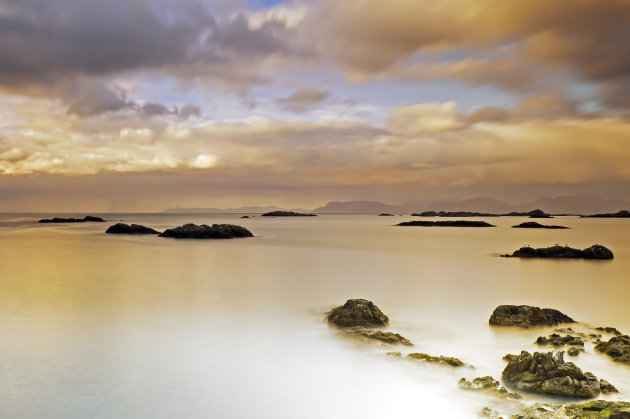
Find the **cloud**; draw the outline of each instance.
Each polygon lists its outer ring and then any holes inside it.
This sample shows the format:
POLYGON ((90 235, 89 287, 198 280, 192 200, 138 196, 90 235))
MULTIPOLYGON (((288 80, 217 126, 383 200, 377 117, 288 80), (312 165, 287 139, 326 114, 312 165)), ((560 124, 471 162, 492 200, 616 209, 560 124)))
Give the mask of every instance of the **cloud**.
POLYGON ((300 111, 326 100, 329 96, 328 92, 318 88, 305 87, 296 90, 290 95, 286 97, 278 99, 277 102, 286 109, 300 111))
POLYGON ((436 103, 420 104, 406 107, 390 109, 388 125, 393 132, 403 135, 414 135, 447 131, 461 129, 464 125, 462 119, 454 101, 443 103, 436 103))

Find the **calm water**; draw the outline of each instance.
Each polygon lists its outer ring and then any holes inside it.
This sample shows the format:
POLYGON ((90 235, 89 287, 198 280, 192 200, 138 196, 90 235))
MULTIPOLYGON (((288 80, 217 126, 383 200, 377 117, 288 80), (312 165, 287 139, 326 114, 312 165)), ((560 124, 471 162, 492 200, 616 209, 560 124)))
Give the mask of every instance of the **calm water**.
MULTIPOLYGON (((486 321, 497 304, 526 304, 556 308, 585 323, 574 327, 613 326, 630 333, 630 220, 562 217, 546 221, 573 227, 566 231, 509 229, 522 218, 488 219, 497 229, 396 227, 391 225, 412 217, 379 217, 371 215, 334 215, 305 218, 239 219, 237 215, 106 214, 107 223, 44 225, 33 222, 45 215, 3 214, 0 218, 0 412, 1 418, 378 418, 473 417, 485 405, 507 414, 519 408, 519 403, 496 400, 490 396, 459 390, 458 378, 491 375, 498 379, 504 366, 503 354, 539 349, 532 341, 553 329, 521 330, 489 328, 486 321), (417 345, 412 348, 363 345, 342 339, 323 320, 326 311, 350 298, 371 298, 391 319, 389 330, 403 334, 417 345), (187 223, 237 223, 250 229, 257 237, 224 241, 179 241, 154 237, 112 236, 102 232, 118 219, 162 229, 187 223), (526 245, 547 246, 559 243, 582 248, 598 242, 610 247, 617 257, 612 261, 566 261, 506 259, 495 256, 526 245), (385 356, 388 350, 456 356, 476 367, 457 369, 385 356)), ((593 352, 589 342, 586 353, 573 360, 577 365, 613 383, 622 392, 614 399, 629 399, 630 369, 593 352)), ((528 395, 524 403, 552 399, 528 395)))

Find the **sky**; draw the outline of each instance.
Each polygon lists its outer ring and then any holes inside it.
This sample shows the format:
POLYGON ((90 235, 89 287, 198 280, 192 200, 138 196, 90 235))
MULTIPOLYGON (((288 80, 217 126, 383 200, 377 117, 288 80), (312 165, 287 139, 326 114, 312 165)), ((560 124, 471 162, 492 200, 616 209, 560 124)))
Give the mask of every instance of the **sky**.
POLYGON ((158 211, 170 207, 230 207, 260 205, 313 208, 333 200, 379 200, 395 204, 413 200, 490 196, 512 202, 522 202, 545 195, 579 194, 623 198, 630 195, 630 0, 555 0, 551 2, 476 0, 425 1, 421 0, 303 0, 0 0, 0 211, 158 211))

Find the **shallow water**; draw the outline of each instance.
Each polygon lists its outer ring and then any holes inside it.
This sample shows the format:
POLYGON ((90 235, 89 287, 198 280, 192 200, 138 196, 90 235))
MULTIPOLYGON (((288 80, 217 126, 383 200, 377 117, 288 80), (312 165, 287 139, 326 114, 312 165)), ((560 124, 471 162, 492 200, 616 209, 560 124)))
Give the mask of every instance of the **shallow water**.
MULTIPOLYGON (((237 215, 183 214, 105 214, 106 223, 36 224, 45 214, 0 214, 0 416, 8 418, 302 418, 473 417, 485 405, 507 414, 520 408, 520 402, 504 402, 487 395, 462 391, 457 384, 460 377, 501 376, 504 354, 543 349, 533 344, 537 336, 550 334, 554 328, 519 330, 488 327, 489 315, 498 304, 526 304, 556 308, 582 322, 573 329, 611 325, 630 333, 630 238, 630 220, 562 217, 542 222, 571 226, 571 230, 510 229, 527 218, 487 218, 498 228, 432 228, 391 226, 410 217, 379 217, 372 215, 328 215, 304 218, 241 218, 237 215), (371 298, 391 319, 389 330, 403 334, 415 343, 414 348, 363 345, 340 338, 323 320, 326 311, 350 298, 371 298), (143 224, 159 230, 187 223, 237 223, 250 229, 257 237, 222 241, 198 241, 102 234, 107 226, 118 220, 143 224), (599 242, 615 252, 614 261, 566 261, 509 259, 497 257, 525 245, 546 246, 558 243, 583 248, 599 242), (385 356, 390 350, 456 356, 475 367, 457 369, 385 356)), ((570 361, 615 385, 622 392, 612 399, 627 400, 630 389, 630 368, 612 362, 586 344, 587 352, 570 361)), ((554 399, 527 394, 524 403, 554 399)))

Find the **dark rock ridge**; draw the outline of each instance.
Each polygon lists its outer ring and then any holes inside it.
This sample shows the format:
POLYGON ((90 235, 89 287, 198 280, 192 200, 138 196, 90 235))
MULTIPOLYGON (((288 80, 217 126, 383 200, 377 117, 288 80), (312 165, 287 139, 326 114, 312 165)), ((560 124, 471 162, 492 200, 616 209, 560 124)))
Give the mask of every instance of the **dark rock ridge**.
POLYGON ((613 336, 609 341, 598 342, 595 348, 596 350, 606 354, 614 360, 614 361, 630 365, 630 336, 626 335, 613 336))
POLYGON ((455 220, 457 221, 413 221, 403 222, 396 225, 399 226, 411 226, 434 227, 434 226, 441 227, 496 227, 484 221, 482 221, 455 220))
POLYGON ((539 209, 537 209, 527 212, 512 212, 504 215, 509 216, 528 216, 531 218, 552 218, 554 217, 550 215, 539 209))
POLYGON ((273 211, 262 214, 262 216, 269 217, 283 217, 302 216, 316 216, 316 214, 308 213, 302 213, 290 211, 273 211))
POLYGON ((605 213, 589 215, 583 215, 580 217, 587 218, 630 218, 630 211, 626 210, 622 210, 616 213, 605 213))
MULTIPOLYGON (((564 361, 563 357, 564 351, 559 351, 543 353, 535 352, 533 355, 526 351, 522 351, 520 355, 507 355, 503 358, 509 362, 502 373, 502 377, 505 382, 521 390, 549 394, 574 397, 591 398, 598 396, 602 390, 600 382, 592 373, 583 371, 573 363, 564 361)), ((604 382, 606 387, 610 383, 604 382)))
POLYGON ((483 213, 479 212, 459 211, 438 211, 440 212, 432 211, 425 211, 420 213, 412 213, 411 216, 434 217, 497 217, 501 214, 483 213))
POLYGON ((408 358, 416 360, 421 360, 426 362, 442 364, 446 364, 455 367, 460 367, 466 365, 461 360, 455 357, 442 356, 442 355, 438 356, 434 356, 423 353, 411 353, 407 355, 408 358))
POLYGON ((521 248, 510 255, 509 254, 501 255, 504 257, 537 258, 587 259, 591 260, 595 259, 600 260, 608 260, 614 258, 613 252, 604 246, 596 244, 582 250, 564 246, 557 245, 546 248, 534 248, 527 246, 521 248))
POLYGON ((555 309, 534 307, 525 305, 515 306, 517 305, 499 305, 493 312, 489 320, 489 325, 502 326, 517 326, 525 328, 535 326, 550 326, 562 323, 574 323, 575 321, 570 317, 555 309))
POLYGON ((386 213, 383 213, 379 214, 379 216, 395 216, 392 214, 386 213))
POLYGON ((124 223, 118 223, 111 226, 104 232, 110 234, 160 234, 159 232, 151 228, 136 224, 129 225, 124 223))
POLYGON ((243 216, 239 217, 241 218, 244 219, 251 218, 249 216, 245 215, 243 216))
POLYGON ((569 227, 556 225, 545 225, 535 222, 525 222, 518 225, 512 226, 512 228, 531 228, 550 229, 569 229, 569 227))
POLYGON ((345 336, 352 338, 365 339, 369 341, 377 341, 389 344, 394 344, 413 345, 408 339, 396 333, 370 330, 362 326, 356 326, 344 329, 340 333, 345 336))
POLYGON ((556 404, 536 403, 526 408, 521 412, 513 416, 514 419, 602 419, 630 419, 630 403, 621 401, 595 400, 590 402, 577 404, 556 404))
POLYGON ((363 299, 348 299, 345 304, 332 310, 327 316, 328 322, 344 327, 361 326, 383 326, 388 324, 389 320, 373 302, 363 299))
POLYGON ((495 395, 502 398, 513 399, 519 399, 523 397, 517 393, 510 392, 491 376, 476 377, 471 381, 466 380, 466 379, 462 377, 458 383, 461 389, 476 391, 484 391, 495 395))
POLYGON ((211 227, 207 225, 197 225, 190 223, 174 228, 166 230, 158 236, 182 239, 190 238, 195 239, 228 239, 240 237, 253 237, 253 234, 245 228, 240 226, 228 224, 213 224, 211 227))
POLYGON ((81 219, 75 218, 60 218, 56 217, 51 219, 42 219, 37 222, 41 223, 68 223, 91 222, 104 222, 105 220, 99 217, 91 216, 88 215, 81 219))

